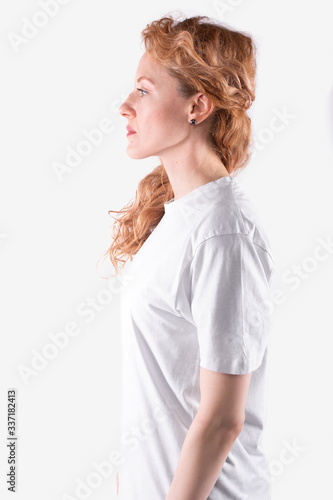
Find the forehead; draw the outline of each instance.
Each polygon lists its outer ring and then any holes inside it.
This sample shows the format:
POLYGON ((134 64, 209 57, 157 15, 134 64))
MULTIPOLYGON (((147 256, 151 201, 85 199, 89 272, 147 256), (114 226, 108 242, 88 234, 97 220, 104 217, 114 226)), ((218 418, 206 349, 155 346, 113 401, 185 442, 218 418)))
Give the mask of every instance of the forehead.
POLYGON ((157 85, 163 81, 164 82, 166 78, 170 76, 165 68, 161 65, 156 62, 145 52, 140 59, 137 67, 136 74, 135 78, 136 80, 142 76, 145 76, 152 79, 155 83, 157 85))

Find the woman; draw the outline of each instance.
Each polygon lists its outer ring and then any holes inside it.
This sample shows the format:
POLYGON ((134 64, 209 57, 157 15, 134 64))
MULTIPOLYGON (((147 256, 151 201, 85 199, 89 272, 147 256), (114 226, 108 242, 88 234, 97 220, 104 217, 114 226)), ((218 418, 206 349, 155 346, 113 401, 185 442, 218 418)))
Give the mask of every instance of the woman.
POLYGON ((265 387, 270 320, 267 306, 270 280, 275 269, 269 242, 252 204, 235 178, 235 173, 245 166, 250 156, 251 121, 246 112, 255 98, 255 47, 250 35, 229 29, 203 15, 177 20, 169 16, 150 23, 142 32, 145 49, 137 68, 134 88, 118 111, 127 119, 128 141, 127 154, 135 160, 158 155, 162 163, 139 182, 135 200, 122 209, 113 226, 113 242, 107 253, 116 269, 130 259, 128 270, 134 278, 122 291, 123 349, 123 458, 119 470, 119 488, 122 500, 270 500, 270 478, 267 460, 260 445, 265 415, 265 387))

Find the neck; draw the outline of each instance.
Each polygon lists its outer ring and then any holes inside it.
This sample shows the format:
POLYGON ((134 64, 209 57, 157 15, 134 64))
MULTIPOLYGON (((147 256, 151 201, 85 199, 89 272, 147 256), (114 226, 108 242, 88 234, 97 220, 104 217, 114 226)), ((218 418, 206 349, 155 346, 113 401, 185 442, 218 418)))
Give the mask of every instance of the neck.
POLYGON ((220 159, 209 146, 198 145, 196 146, 192 144, 190 149, 183 146, 182 144, 181 149, 171 154, 166 154, 159 157, 166 171, 174 193, 174 200, 176 201, 198 187, 209 182, 216 180, 224 176, 230 176, 230 175, 220 159))

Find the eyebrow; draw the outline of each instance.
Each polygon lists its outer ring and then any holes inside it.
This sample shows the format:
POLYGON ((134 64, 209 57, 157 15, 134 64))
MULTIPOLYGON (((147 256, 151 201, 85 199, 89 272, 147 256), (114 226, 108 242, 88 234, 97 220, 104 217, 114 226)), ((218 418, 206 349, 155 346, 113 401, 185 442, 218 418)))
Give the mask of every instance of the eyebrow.
POLYGON ((154 85, 155 85, 155 82, 151 79, 150 78, 145 76, 142 76, 138 78, 137 81, 138 83, 142 80, 144 79, 148 81, 154 85))

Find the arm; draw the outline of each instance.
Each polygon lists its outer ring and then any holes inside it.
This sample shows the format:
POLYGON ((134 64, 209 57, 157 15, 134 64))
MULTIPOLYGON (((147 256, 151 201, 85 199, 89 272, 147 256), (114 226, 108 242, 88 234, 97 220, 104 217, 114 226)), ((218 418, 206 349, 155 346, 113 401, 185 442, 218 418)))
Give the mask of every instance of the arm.
POLYGON ((200 382, 201 400, 199 409, 193 420, 183 444, 178 465, 166 500, 206 500, 214 485, 221 471, 223 465, 234 442, 242 429, 245 412, 245 406, 251 377, 251 373, 240 375, 234 375, 216 372, 200 367, 200 382))

